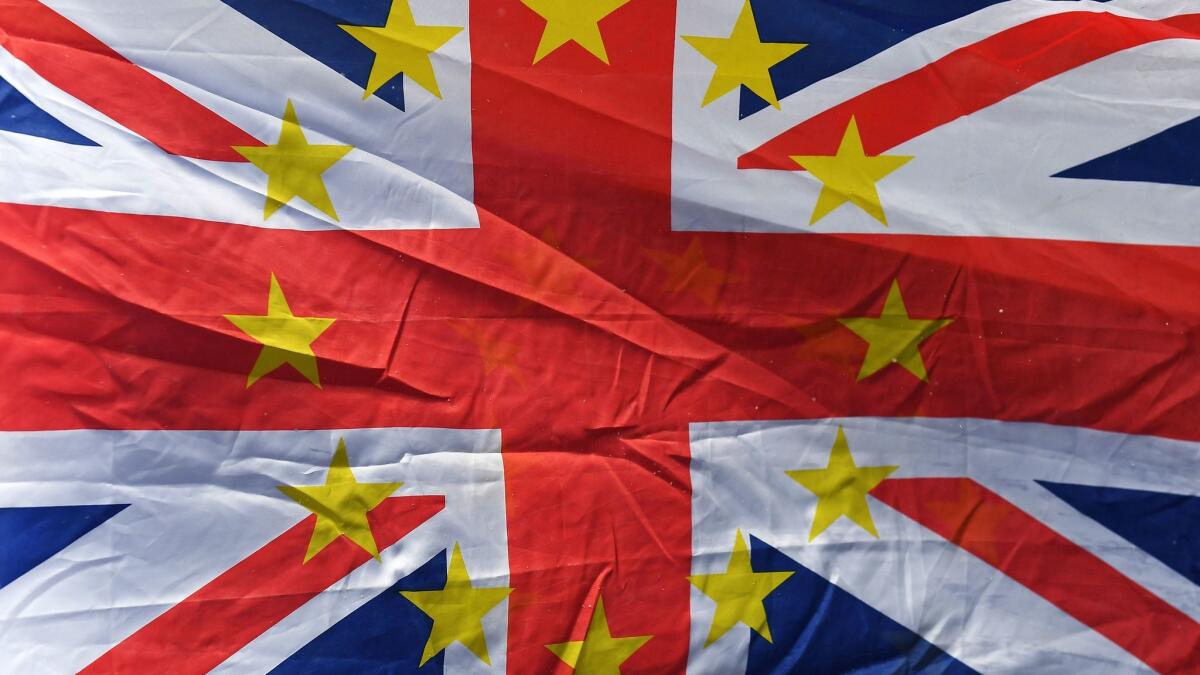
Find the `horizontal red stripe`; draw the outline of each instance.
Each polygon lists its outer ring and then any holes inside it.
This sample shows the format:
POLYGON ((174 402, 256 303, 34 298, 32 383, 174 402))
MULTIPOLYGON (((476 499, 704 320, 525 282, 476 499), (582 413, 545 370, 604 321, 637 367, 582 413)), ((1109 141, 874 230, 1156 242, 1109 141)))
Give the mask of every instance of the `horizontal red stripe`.
POLYGON ((896 479, 885 481, 872 491, 872 495, 988 563, 1162 673, 1200 673, 1200 624, 1125 576, 1099 558, 1055 532, 998 495, 970 479, 938 479, 896 479))
POLYGON ((1036 84, 1103 57, 1147 43, 1169 39, 1200 39, 1200 14, 1182 15, 1156 21, 1122 16, 1105 12, 1070 12, 1043 17, 1003 31, 950 54, 907 75, 881 85, 825 111, 738 158, 740 169, 802 170, 789 155, 834 155, 851 117, 856 118, 867 154, 876 155, 957 119, 997 103, 1036 84))
MULTIPOLYGON (((13 265, 0 269, 23 320, 9 327, 12 339, 28 343, 5 353, 20 362, 54 351, 75 365, 53 375, 52 389, 75 390, 92 400, 52 424, 136 428, 146 425, 221 427, 251 419, 264 427, 388 425, 401 410, 405 424, 494 426, 496 407, 529 418, 528 406, 507 407, 533 390, 561 390, 583 418, 561 417, 572 431, 580 419, 612 420, 609 410, 568 392, 589 387, 595 364, 572 360, 566 347, 591 338, 602 364, 616 363, 618 350, 635 349, 619 366, 636 371, 648 352, 660 355, 655 375, 680 374, 704 365, 718 381, 778 399, 797 399, 801 392, 788 382, 661 315, 520 230, 492 220, 484 230, 467 232, 315 233, 275 231, 188 220, 0 204, 0 222, 11 223, 0 240, 13 249, 13 265), (275 395, 312 401, 313 389, 286 367, 246 389, 245 374, 261 349, 221 316, 264 312, 269 275, 275 272, 295 313, 339 319, 315 344, 324 386, 317 419, 271 401, 275 395), (95 398, 77 389, 83 381, 144 398, 160 376, 167 378, 154 401, 222 390, 217 406, 170 405, 150 414, 146 401, 127 407, 105 394, 95 398), (449 319, 481 323, 484 341, 516 345, 515 367, 535 380, 512 376, 512 367, 480 368, 480 348, 449 319), (74 320, 32 300, 46 283, 56 285, 83 304, 74 320), (513 298, 497 288, 526 294, 562 313, 517 316, 513 298), (113 367, 83 377, 76 368, 92 366, 98 356, 113 367), (240 258, 211 255, 229 244, 236 237, 240 258), (207 422, 185 419, 204 409, 217 414, 207 422), (513 395, 477 397, 480 388, 513 395), (65 357, 64 350, 83 350, 87 355, 65 357), (80 246, 80 235, 96 244, 80 246)), ((36 428, 51 421, 17 402, 39 393, 15 391, 7 406, 0 391, 0 423, 36 428)), ((615 401, 642 387, 634 374, 630 389, 604 394, 615 401)), ((39 377, 22 380, 39 389, 39 377)))
MULTIPOLYGON (((84 669, 82 673, 147 673, 202 674, 212 670, 246 645, 327 588, 372 559, 368 553, 342 536, 306 563, 304 557, 317 517, 310 516, 219 576, 130 636, 84 669)), ((367 515, 380 550, 388 548, 444 508, 444 497, 389 497, 367 515)))
MULTIPOLYGON (((573 436, 592 428, 721 419, 829 417, 847 415, 916 415, 1036 421, 1200 440, 1192 412, 1200 394, 1192 336, 1200 327, 1200 249, 941 237, 744 235, 699 235, 709 263, 735 275, 712 307, 637 254, 605 259, 604 242, 572 252, 604 260, 604 279, 510 225, 490 224, 482 231, 454 233, 299 233, 184 220, 5 205, 0 210, 0 313, 0 370, 18 374, 0 393, 0 428, 272 428, 413 425, 506 427, 506 444, 522 442, 523 434, 573 436), (286 366, 247 389, 244 380, 260 349, 221 316, 264 312, 270 273, 276 273, 295 313, 339 319, 314 345, 325 389, 317 390, 286 366), (836 319, 877 314, 895 277, 913 317, 952 317, 956 321, 921 346, 931 379, 924 384, 897 366, 856 382, 866 345, 836 319), (507 366, 486 371, 478 348, 452 322, 476 322, 486 340, 507 345, 520 379, 507 366), (517 313, 514 292, 545 305, 517 313), (214 254, 234 246, 238 257, 214 254)), ((692 235, 642 236, 646 248, 683 252, 692 235)))
POLYGON ((128 60, 84 30, 37 0, 6 0, 0 7, 0 45, 53 84, 169 153, 206 160, 244 162, 245 158, 231 149, 233 145, 263 145, 260 141, 128 60))

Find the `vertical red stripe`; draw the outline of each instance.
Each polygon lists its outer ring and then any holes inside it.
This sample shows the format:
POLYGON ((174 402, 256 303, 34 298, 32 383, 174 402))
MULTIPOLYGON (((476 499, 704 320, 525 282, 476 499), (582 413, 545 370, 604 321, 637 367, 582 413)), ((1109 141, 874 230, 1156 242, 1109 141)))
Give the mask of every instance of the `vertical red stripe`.
MULTIPOLYGON (((328 587, 372 559, 368 553, 342 536, 305 564, 304 557, 317 517, 311 515, 173 607, 89 665, 82 673, 169 673, 180 675, 207 673, 328 587)), ((445 507, 443 497, 420 496, 388 498, 367 515, 380 550, 392 545, 445 507)))
POLYGON ((232 145, 261 145, 260 141, 130 61, 70 21, 36 0, 6 0, 0 7, 0 45, 26 63, 48 81, 170 153, 209 160, 243 162, 244 158, 232 150, 232 145))
MULTIPOLYGON (((689 625, 690 503, 685 422, 663 422, 661 408, 641 411, 576 403, 570 391, 590 392, 594 402, 637 395, 642 375, 613 377, 613 363, 644 358, 583 333, 556 356, 581 359, 590 344, 606 344, 589 369, 591 382, 565 382, 536 414, 557 422, 523 426, 523 436, 509 426, 530 412, 529 405, 507 405, 497 414, 505 432, 505 460, 512 583, 509 625, 509 672, 552 672, 563 666, 544 645, 582 638, 596 596, 602 595, 613 636, 654 635, 653 639, 622 666, 622 673, 681 671, 686 663, 689 625), (579 429, 565 438, 549 432, 555 426, 579 429), (587 411, 568 422, 563 408, 587 411)), ((471 3, 476 203, 512 227, 562 240, 565 249, 603 251, 593 262, 598 275, 608 280, 645 265, 645 235, 669 233, 671 76, 674 41, 674 2, 632 0, 599 23, 611 62, 607 65, 570 42, 535 65, 532 59, 546 22, 518 0, 478 0, 471 3)), ((665 325, 658 317, 637 327, 665 325)))
POLYGON ((970 479, 894 479, 883 482, 871 494, 999 570, 1162 673, 1200 673, 1200 624, 1119 572, 1099 558, 1055 532, 998 495, 970 479))
POLYGON ((685 431, 638 438, 610 432, 565 448, 549 441, 543 450, 505 453, 510 567, 514 592, 510 598, 508 670, 512 673, 549 673, 562 664, 544 645, 583 639, 595 600, 602 596, 613 636, 654 635, 653 639, 622 666, 622 673, 682 672, 686 663, 690 595, 685 579, 690 570, 690 480, 687 461, 688 445, 685 431))

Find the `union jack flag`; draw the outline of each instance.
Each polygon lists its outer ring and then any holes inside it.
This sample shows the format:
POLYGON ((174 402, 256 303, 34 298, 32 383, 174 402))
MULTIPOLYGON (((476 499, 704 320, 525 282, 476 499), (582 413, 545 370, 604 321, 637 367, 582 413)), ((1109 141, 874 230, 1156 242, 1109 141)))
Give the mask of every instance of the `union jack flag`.
POLYGON ((1200 673, 1200 228, 1200 1, 1183 0, 6 0, 0 7, 0 362, 0 673, 95 673, 1200 673))

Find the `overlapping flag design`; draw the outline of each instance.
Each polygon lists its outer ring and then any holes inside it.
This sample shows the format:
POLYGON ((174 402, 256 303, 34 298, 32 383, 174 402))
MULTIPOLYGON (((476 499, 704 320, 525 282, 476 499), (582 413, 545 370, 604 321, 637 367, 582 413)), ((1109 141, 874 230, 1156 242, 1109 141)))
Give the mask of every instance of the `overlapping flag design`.
POLYGON ((346 673, 1198 672, 1200 665, 1200 448, 1196 424, 1200 176, 1195 164, 1200 8, 1193 0, 981 0, 966 2, 775 0, 191 0, 187 2, 12 0, 0 12, 0 367, 8 376, 0 392, 0 672, 346 673))

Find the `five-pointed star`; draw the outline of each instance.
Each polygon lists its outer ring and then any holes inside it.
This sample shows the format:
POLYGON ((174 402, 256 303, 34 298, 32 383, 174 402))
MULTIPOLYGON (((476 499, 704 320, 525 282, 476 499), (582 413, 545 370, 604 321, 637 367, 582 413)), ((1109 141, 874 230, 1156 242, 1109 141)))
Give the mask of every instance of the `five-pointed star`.
POLYGON ((395 77, 402 73, 435 96, 441 98, 430 54, 438 49, 461 31, 462 27, 448 26, 416 25, 408 0, 393 0, 385 25, 381 27, 346 25, 339 26, 376 54, 374 59, 363 98, 367 98, 395 77))
POLYGON ((846 440, 843 429, 839 426, 826 469, 806 469, 787 471, 788 476, 815 494, 818 500, 815 516, 810 530, 809 541, 813 540, 842 516, 847 517, 877 538, 878 533, 870 513, 867 494, 895 470, 898 466, 858 467, 855 463, 846 440))
POLYGON ((546 25, 538 45, 533 61, 534 65, 546 56, 568 42, 573 41, 605 63, 609 63, 607 52, 598 23, 630 0, 520 0, 524 4, 546 20, 546 25))
POLYGON ((807 43, 766 43, 761 40, 751 5, 749 0, 745 1, 729 37, 681 36, 687 43, 716 65, 716 69, 710 82, 702 103, 702 107, 743 85, 778 110, 780 104, 770 74, 769 69, 806 47, 807 43))
POLYGON ((336 321, 332 318, 310 317, 297 317, 292 313, 276 276, 271 274, 266 316, 225 314, 224 317, 245 333, 263 345, 259 355, 247 379, 246 388, 250 387, 263 376, 286 364, 290 364, 313 384, 320 388, 316 357, 310 345, 336 321))
POLYGON ((548 649, 569 666, 579 675, 620 675, 621 670, 620 666, 653 636, 640 636, 617 638, 611 636, 602 598, 598 599, 584 640, 547 645, 548 649))
POLYGON ((518 384, 523 384, 524 380, 521 370, 516 361, 519 350, 518 345, 493 339, 487 332, 484 327, 473 321, 467 320, 451 322, 450 327, 456 332, 474 344, 482 360, 485 375, 490 376, 498 369, 502 368, 511 375, 518 384))
POLYGON ((793 160, 822 182, 823 186, 810 220, 810 225, 815 224, 842 204, 849 202, 859 207, 886 227, 888 223, 876 186, 877 182, 910 161, 914 157, 887 155, 867 156, 864 150, 856 119, 851 117, 836 154, 832 156, 790 156, 793 160))
POLYGON ((321 175, 351 150, 353 146, 309 144, 300 125, 292 102, 287 100, 280 136, 276 144, 264 146, 232 146, 234 150, 269 176, 264 211, 264 220, 269 218, 293 197, 300 197, 336 221, 338 217, 321 175))
POLYGON ((482 620, 489 612, 513 591, 509 587, 477 587, 473 586, 458 544, 456 542, 450 560, 446 585, 442 590, 420 591, 401 591, 403 596, 414 604, 433 620, 432 632, 426 643, 419 665, 423 666, 427 661, 455 642, 460 642, 486 664, 491 665, 482 620))
POLYGON ((344 439, 340 439, 328 471, 325 484, 321 486, 277 486, 280 491, 315 514, 317 518, 304 561, 307 562, 343 534, 379 561, 379 551, 367 517, 368 513, 399 488, 404 483, 359 483, 351 471, 344 439))
POLYGON ((954 319, 914 319, 909 316, 897 280, 893 280, 880 317, 839 318, 839 322, 868 343, 869 347, 857 378, 860 381, 878 372, 890 364, 897 363, 921 380, 927 380, 927 372, 919 348, 923 341, 951 323, 954 319))
POLYGON ((685 252, 681 254, 652 250, 647 250, 646 254, 668 274, 667 289, 669 293, 676 293, 687 289, 708 305, 715 306, 725 285, 732 282, 738 281, 737 277, 723 270, 711 266, 708 262, 698 238, 693 238, 685 252))
POLYGON ((740 622, 750 627, 769 643, 772 639, 763 602, 767 595, 791 576, 792 571, 755 572, 752 568, 749 550, 740 530, 738 530, 727 568, 723 573, 695 575, 688 577, 692 584, 716 602, 713 622, 704 646, 711 645, 740 622))

